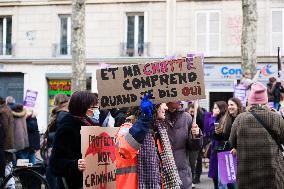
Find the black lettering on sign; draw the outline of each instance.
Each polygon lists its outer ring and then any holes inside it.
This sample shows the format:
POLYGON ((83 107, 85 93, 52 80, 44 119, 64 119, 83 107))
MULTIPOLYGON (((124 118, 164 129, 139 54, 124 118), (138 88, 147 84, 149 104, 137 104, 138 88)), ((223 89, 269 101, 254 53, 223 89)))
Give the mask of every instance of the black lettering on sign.
POLYGON ((112 153, 108 152, 98 152, 98 163, 102 162, 105 163, 109 163, 110 161, 110 154, 112 153))
POLYGON ((158 75, 152 75, 154 76, 150 76, 151 80, 152 87, 156 86, 156 81, 158 81, 158 75))
POLYGON ((101 79, 104 80, 109 80, 109 78, 107 76, 107 69, 101 69, 101 79))
POLYGON ((128 87, 130 86, 126 85, 130 83, 129 80, 130 79, 126 79, 123 83, 123 88, 128 91, 133 89, 131 88, 133 87, 128 87))
POLYGON ((175 74, 170 74, 170 84, 177 84, 177 81, 175 77, 175 74))
POLYGON ((135 77, 136 76, 141 75, 140 69, 138 65, 134 65, 133 68, 133 72, 135 77))
POLYGON ((150 96, 150 99, 155 99, 154 95, 153 94, 153 89, 145 91, 144 91, 139 94, 141 95, 140 99, 144 99, 142 98, 146 95, 144 94, 150 94, 151 98, 150 96))
POLYGON ((178 84, 179 83, 180 84, 187 83, 186 79, 186 75, 188 74, 185 73, 177 73, 177 74, 179 78, 178 84))
POLYGON ((123 69, 124 74, 124 78, 131 77, 133 76, 133 74, 131 66, 124 66, 123 69))
POLYGON ((188 73, 188 81, 191 82, 195 81, 197 78, 197 74, 195 72, 192 72, 188 73))
POLYGON ((135 89, 139 89, 141 85, 141 81, 137 78, 135 78, 132 80, 132 84, 135 89))
POLYGON ((149 77, 143 78, 145 77, 141 77, 141 82, 142 88, 151 87, 150 77, 149 79, 149 77))
POLYGON ((108 68, 108 71, 111 72, 112 72, 113 79, 115 79, 115 71, 119 70, 117 69, 119 68, 108 68))
POLYGON ((163 74, 159 76, 161 86, 162 85, 165 83, 167 85, 169 85, 168 79, 169 81, 169 75, 165 74, 163 74))
POLYGON ((103 108, 109 106, 114 106, 118 105, 123 104, 134 102, 137 100, 137 96, 134 94, 126 94, 128 95, 124 95, 108 96, 102 96, 101 99, 101 105, 103 108))

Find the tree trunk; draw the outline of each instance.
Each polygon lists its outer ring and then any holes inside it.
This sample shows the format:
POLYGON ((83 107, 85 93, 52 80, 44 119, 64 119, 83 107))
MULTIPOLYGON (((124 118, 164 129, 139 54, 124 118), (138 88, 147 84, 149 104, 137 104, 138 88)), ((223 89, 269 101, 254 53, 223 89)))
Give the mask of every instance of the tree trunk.
POLYGON ((71 82, 72 86, 72 91, 74 92, 80 90, 86 90, 86 75, 85 54, 85 0, 73 0, 72 3, 72 31, 71 35, 72 35, 71 39, 72 57, 72 80, 71 82))
POLYGON ((243 21, 242 34, 241 50, 242 56, 242 61, 241 65, 243 73, 247 70, 251 70, 252 76, 254 76, 256 72, 257 58, 256 54, 257 36, 257 17, 258 19, 257 10, 257 0, 242 0, 243 21))

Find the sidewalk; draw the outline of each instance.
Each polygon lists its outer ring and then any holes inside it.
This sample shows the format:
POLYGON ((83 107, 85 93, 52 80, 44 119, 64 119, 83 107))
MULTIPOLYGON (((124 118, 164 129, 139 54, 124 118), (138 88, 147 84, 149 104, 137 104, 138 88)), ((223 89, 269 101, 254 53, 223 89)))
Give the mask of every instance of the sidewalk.
MULTIPOLYGON (((199 184, 195 184, 196 188, 195 186, 195 189, 214 189, 213 180, 210 178, 208 178, 208 167, 205 167, 203 163, 203 172, 200 179, 201 182, 199 184)), ((208 165, 208 160, 205 160, 207 165, 208 165)))

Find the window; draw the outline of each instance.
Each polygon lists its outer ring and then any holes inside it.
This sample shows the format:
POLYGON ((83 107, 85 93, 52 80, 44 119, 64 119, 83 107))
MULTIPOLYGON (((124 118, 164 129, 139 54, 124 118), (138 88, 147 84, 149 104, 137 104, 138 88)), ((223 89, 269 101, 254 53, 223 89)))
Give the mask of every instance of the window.
POLYGON ((207 56, 218 56, 220 53, 220 15, 218 11, 198 11, 196 14, 196 51, 198 52, 202 52, 207 56))
POLYGON ((71 19, 70 15, 60 15, 60 48, 60 55, 70 55, 70 51, 71 37, 71 19))
POLYGON ((0 55, 11 55, 12 53, 12 18, 11 16, 6 16, 8 17, 0 17, 0 55))
POLYGON ((277 55, 278 49, 276 48, 280 47, 282 51, 283 45, 283 18, 284 14, 283 10, 273 10, 272 13, 272 22, 271 43, 271 55, 277 55))
POLYGON ((125 54, 128 56, 143 56, 145 51, 146 46, 144 42, 145 41, 144 36, 144 13, 137 13, 133 14, 129 13, 128 15, 127 13, 127 25, 126 44, 126 50, 125 54))

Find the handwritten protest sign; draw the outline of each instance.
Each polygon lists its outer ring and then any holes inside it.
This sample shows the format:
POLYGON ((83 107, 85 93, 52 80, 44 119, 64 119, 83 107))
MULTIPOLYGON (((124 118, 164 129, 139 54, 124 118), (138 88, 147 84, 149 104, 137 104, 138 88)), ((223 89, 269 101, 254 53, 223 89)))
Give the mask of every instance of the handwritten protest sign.
POLYGON ((165 60, 157 62, 142 64, 131 65, 120 67, 116 67, 101 69, 97 69, 97 76, 100 105, 103 109, 115 107, 117 108, 122 107, 137 106, 139 104, 145 93, 151 93, 152 97, 151 101, 154 103, 168 102, 173 101, 202 99, 205 98, 204 78, 203 67, 201 61, 201 57, 196 57, 192 58, 183 58, 171 60, 165 60))
POLYGON ((83 173, 83 189, 112 189, 116 188, 115 185, 115 181, 116 175, 115 177, 116 170, 115 159, 115 135, 118 131, 119 128, 110 128, 83 126, 81 129, 81 150, 82 156, 86 161, 87 165, 87 169, 83 173))
POLYGON ((27 90, 26 93, 25 98, 23 104, 25 107, 34 107, 35 105, 35 104, 37 97, 38 92, 37 91, 27 90))
POLYGON ((222 184, 235 183, 236 183, 236 156, 234 156, 229 152, 231 151, 226 151, 224 152, 219 152, 218 155, 218 163, 219 173, 220 179, 222 184))
POLYGON ((239 84, 237 85, 235 85, 234 90, 234 97, 238 98, 242 103, 243 107, 246 107, 247 97, 247 87, 245 85, 239 84))

